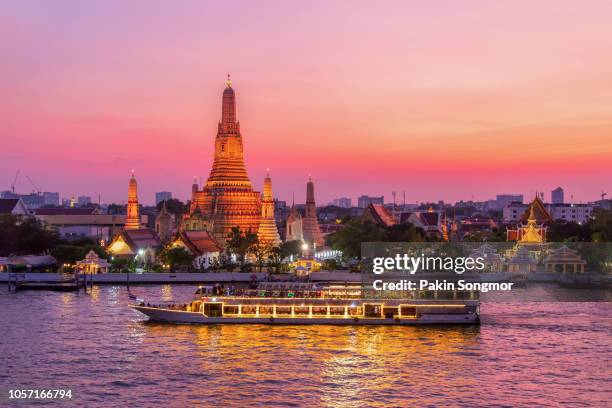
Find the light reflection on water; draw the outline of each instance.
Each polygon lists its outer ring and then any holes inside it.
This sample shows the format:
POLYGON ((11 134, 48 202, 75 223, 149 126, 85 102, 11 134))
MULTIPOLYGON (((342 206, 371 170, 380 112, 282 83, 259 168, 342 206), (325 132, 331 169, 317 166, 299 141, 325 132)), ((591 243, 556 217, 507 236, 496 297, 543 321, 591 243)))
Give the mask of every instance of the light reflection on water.
MULTIPOLYGON (((452 405, 487 406, 504 402, 508 405, 607 405, 611 400, 611 303, 576 303, 482 304, 483 324, 479 327, 247 326, 243 325, 179 326, 148 323, 145 317, 126 307, 128 299, 125 288, 103 286, 94 288, 91 294, 38 292, 0 293, 2 332, 0 345, 0 387, 4 395, 7 388, 72 388, 77 406, 133 405, 138 406, 243 406, 257 404, 264 406, 327 406, 331 407, 452 405)), ((162 286, 132 287, 132 292, 146 299, 183 302, 192 298, 193 286, 162 286)))

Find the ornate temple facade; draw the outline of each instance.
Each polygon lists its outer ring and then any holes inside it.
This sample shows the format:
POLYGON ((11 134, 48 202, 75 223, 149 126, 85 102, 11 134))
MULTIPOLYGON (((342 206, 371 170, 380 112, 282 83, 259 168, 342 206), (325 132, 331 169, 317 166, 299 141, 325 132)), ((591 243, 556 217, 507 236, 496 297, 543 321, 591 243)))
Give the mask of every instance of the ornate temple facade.
POLYGON ((270 244, 273 246, 278 246, 281 242, 275 220, 274 209, 274 203, 272 189, 272 183, 269 172, 264 180, 263 191, 261 202, 261 217, 258 232, 258 238, 260 242, 270 244))
POLYGON ((536 194, 535 198, 521 217, 515 228, 507 228, 507 241, 517 241, 524 244, 538 244, 546 241, 547 227, 553 220, 544 205, 542 201, 536 194))
POLYGON ((260 192, 254 191, 246 171, 243 156, 243 140, 240 131, 240 125, 236 118, 236 101, 235 92, 231 85, 229 74, 222 98, 222 113, 215 141, 214 160, 210 174, 205 184, 201 189, 196 181, 192 187, 192 197, 190 210, 183 222, 182 230, 190 231, 205 230, 210 231, 221 246, 225 248, 227 237, 232 228, 237 226, 243 231, 257 232, 261 214, 260 192))
POLYGON ((127 230, 140 229, 140 221, 139 208, 137 186, 137 182, 135 178, 134 172, 132 169, 132 174, 129 182, 128 191, 127 216, 126 214, 125 229, 127 230))

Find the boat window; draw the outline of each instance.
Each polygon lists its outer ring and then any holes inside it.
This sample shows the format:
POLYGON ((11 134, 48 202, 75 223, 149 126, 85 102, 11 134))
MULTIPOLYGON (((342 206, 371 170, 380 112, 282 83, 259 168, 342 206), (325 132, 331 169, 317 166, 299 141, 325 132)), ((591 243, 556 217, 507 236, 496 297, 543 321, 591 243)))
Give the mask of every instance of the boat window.
POLYGON ((276 309, 276 315, 291 315, 291 307, 289 306, 277 306, 276 309))
POLYGON ((209 317, 220 317, 222 314, 222 303, 204 303, 204 314, 209 317))
POLYGON ((367 317, 381 317, 382 311, 382 305, 380 304, 364 304, 364 316, 367 317))
POLYGON ((362 308, 360 307, 349 307, 348 309, 349 315, 354 316, 358 316, 362 315, 362 308))
POLYGON ((227 305, 223 307, 223 313, 226 315, 234 315, 239 314, 239 307, 236 305, 227 305))
POLYGON ((416 307, 412 306, 401 306, 400 311, 401 309, 401 316, 404 317, 416 317, 416 307))
POLYGON ((312 314, 315 315, 327 315, 327 307, 314 307, 313 305, 312 310, 312 314))
POLYGON ((241 313, 244 314, 252 314, 252 315, 256 314, 256 306, 247 305, 243 305, 241 308, 241 313))
POLYGON ((308 315, 310 312, 310 308, 308 307, 306 307, 298 306, 294 307, 294 314, 297 315, 308 315))
POLYGON ((394 318, 398 313, 398 307, 391 307, 385 306, 383 309, 383 313, 385 318, 394 318))
POLYGON ((259 306, 259 314, 262 315, 272 315, 273 313, 273 306, 259 306))
POLYGON ((330 307, 330 315, 339 316, 343 316, 345 313, 345 308, 343 307, 330 307))

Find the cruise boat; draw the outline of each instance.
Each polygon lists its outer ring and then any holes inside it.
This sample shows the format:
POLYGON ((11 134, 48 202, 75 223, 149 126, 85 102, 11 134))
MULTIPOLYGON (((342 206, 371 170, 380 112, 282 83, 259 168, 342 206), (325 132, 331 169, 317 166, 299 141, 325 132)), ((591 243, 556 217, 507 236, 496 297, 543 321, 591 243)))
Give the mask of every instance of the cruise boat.
POLYGON ((193 302, 182 304, 160 304, 154 305, 143 301, 129 306, 148 316, 150 321, 183 324, 274 324, 297 325, 411 325, 434 324, 479 324, 479 300, 390 299, 364 298, 360 287, 346 287, 334 286, 323 288, 311 283, 262 283, 257 289, 231 290, 222 291, 217 287, 200 287, 193 302))

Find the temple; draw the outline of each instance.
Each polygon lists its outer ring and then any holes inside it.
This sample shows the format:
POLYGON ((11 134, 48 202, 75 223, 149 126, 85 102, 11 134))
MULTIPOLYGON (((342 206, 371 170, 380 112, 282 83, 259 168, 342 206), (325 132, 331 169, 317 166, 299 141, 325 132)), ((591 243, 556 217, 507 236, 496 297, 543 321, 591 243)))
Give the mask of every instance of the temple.
POLYGON ((546 241, 547 225, 552 222, 552 218, 546 209, 542 201, 537 195, 522 216, 515 229, 507 228, 507 241, 518 241, 519 243, 532 244, 542 243, 546 241))
POLYGON ((125 228, 126 230, 139 229, 140 227, 139 205, 138 200, 137 186, 137 182, 135 178, 134 172, 132 169, 132 174, 129 182, 128 191, 127 216, 126 214, 125 228))
POLYGON ((263 193, 261 203, 261 217, 258 230, 258 238, 261 243, 269 244, 273 246, 278 246, 281 242, 275 220, 274 211, 274 205, 272 189, 272 183, 269 172, 264 180, 263 193))
POLYGON ((192 197, 190 211, 185 218, 181 229, 190 231, 205 230, 210 231, 221 247, 225 247, 227 238, 232 228, 237 226, 244 232, 249 231, 256 233, 258 229, 261 215, 260 194, 253 189, 245 168, 243 156, 243 142, 239 123, 236 118, 236 101, 235 92, 231 85, 229 74, 222 98, 222 112, 215 141, 214 161, 208 179, 201 189, 195 180, 192 189, 192 197))
POLYGON ((305 215, 302 219, 302 232, 304 241, 311 245, 315 248, 324 246, 324 240, 318 223, 314 193, 314 185, 310 176, 307 185, 307 191, 305 215))

